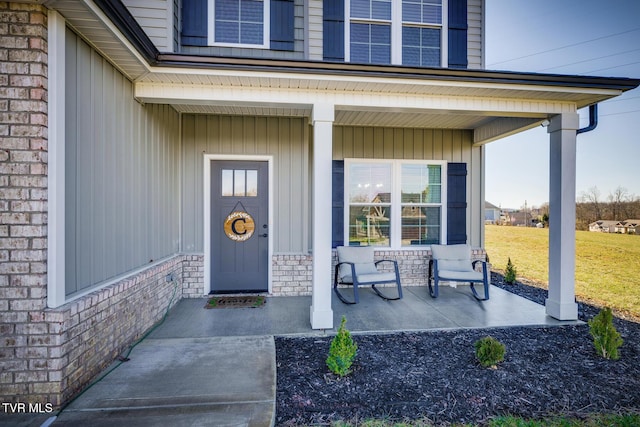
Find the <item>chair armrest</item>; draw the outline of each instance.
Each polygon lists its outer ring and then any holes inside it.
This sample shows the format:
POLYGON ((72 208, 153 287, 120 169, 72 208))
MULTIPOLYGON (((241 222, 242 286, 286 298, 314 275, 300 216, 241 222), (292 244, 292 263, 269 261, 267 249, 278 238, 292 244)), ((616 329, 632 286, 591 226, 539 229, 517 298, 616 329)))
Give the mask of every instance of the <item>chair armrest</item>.
POLYGON ((340 277, 339 273, 340 269, 339 267, 344 264, 349 265, 351 270, 352 280, 356 280, 355 265, 355 263, 343 261, 336 264, 335 268, 336 270, 336 276, 341 278, 342 281, 342 277, 340 277))

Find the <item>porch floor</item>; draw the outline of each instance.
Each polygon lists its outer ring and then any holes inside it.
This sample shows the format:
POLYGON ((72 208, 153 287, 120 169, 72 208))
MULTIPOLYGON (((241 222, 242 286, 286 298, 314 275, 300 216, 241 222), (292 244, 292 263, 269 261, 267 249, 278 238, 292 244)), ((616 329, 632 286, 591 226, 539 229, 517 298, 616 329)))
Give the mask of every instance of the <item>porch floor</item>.
MULTIPOLYGON (((135 426, 162 425, 227 425, 274 426, 276 398, 276 360, 274 335, 323 335, 333 331, 312 330, 310 326, 310 311, 311 297, 272 297, 260 308, 220 309, 205 309, 206 298, 183 299, 171 310, 165 321, 131 351, 130 360, 86 390, 61 413, 52 425, 135 426)), ((363 287, 358 305, 344 305, 333 295, 334 325, 339 326, 341 315, 347 316, 347 327, 356 334, 381 332, 460 328, 482 328, 529 325, 559 325, 577 322, 560 322, 547 316, 544 307, 493 286, 490 301, 476 302, 467 286, 450 287, 442 286, 439 299, 431 299, 426 287, 405 287, 403 300, 385 302, 368 289, 363 287)))
MULTIPOLYGON (((360 288, 360 304, 346 305, 340 302, 332 291, 332 307, 334 314, 334 331, 339 327, 341 316, 346 315, 348 328, 353 333, 367 333, 462 328, 481 328, 535 325, 560 325, 577 323, 556 320, 546 315, 545 307, 494 286, 490 288, 490 300, 482 302, 476 301, 467 285, 460 285, 455 288, 441 285, 439 298, 434 299, 429 296, 427 287, 403 287, 403 300, 386 301, 378 297, 367 287, 360 288)), ((228 336, 292 335, 320 335, 333 332, 322 330, 312 330, 310 324, 311 296, 296 297, 272 297, 267 299, 267 303, 259 308, 229 309, 203 309, 207 299, 183 299, 172 310, 163 325, 151 334, 149 338, 170 338, 228 336)), ((396 291, 390 288, 388 294, 396 291)))

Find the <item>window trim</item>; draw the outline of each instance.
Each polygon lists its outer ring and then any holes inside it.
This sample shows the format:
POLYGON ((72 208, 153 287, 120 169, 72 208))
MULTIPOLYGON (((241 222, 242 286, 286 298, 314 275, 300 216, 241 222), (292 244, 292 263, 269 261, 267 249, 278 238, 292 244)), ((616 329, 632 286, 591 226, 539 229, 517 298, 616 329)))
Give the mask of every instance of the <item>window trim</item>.
POLYGON ((215 40, 215 2, 218 0, 208 0, 208 33, 207 42, 208 46, 242 48, 261 49, 269 49, 270 47, 270 0, 259 0, 263 2, 263 44, 247 44, 239 43, 217 42, 215 40))
POLYGON ((390 233, 389 246, 375 246, 378 248, 392 250, 412 250, 429 248, 431 245, 422 245, 402 246, 402 213, 401 186, 402 164, 437 165, 441 167, 441 203, 429 203, 428 206, 441 206, 441 218, 440 241, 443 245, 447 240, 447 193, 448 179, 447 168, 448 162, 444 160, 421 159, 416 160, 402 159, 378 159, 344 158, 344 167, 343 234, 343 244, 349 247, 350 183, 350 168, 352 164, 391 164, 391 190, 390 233))
MULTIPOLYGON (((402 0, 392 0, 390 21, 376 19, 352 18, 350 13, 350 9, 351 0, 344 0, 344 62, 351 62, 350 39, 350 28, 352 22, 374 24, 386 24, 390 22, 391 28, 391 65, 403 65, 402 60, 402 52, 403 48, 402 39, 402 30, 404 23, 402 16, 402 0)), ((448 67, 448 0, 442 0, 442 22, 440 25, 434 24, 423 24, 411 23, 407 25, 416 26, 422 28, 438 28, 441 30, 440 51, 440 67, 444 68, 448 67)))

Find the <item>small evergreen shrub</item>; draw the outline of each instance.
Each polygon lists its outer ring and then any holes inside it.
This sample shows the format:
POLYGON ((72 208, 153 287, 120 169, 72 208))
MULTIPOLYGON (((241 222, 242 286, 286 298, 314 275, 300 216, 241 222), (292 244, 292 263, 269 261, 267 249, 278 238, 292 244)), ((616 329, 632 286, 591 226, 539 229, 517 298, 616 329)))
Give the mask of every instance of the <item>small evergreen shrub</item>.
POLYGON ((597 353, 606 359, 619 359, 618 348, 623 344, 623 340, 613 324, 613 315, 610 308, 604 308, 601 312, 588 322, 590 329, 590 333, 594 339, 593 342, 597 353))
POLYGON ((328 358, 326 359, 326 363, 329 369, 334 373, 342 377, 348 374, 349 372, 357 351, 357 345, 353 340, 350 333, 345 326, 347 317, 343 316, 337 334, 333 339, 331 343, 328 358))
POLYGON ((492 337, 489 336, 482 338, 475 342, 476 356, 478 360, 483 367, 490 367, 495 368, 497 364, 504 360, 505 350, 505 346, 499 341, 492 337))
POLYGON ((505 271, 504 279, 506 283, 513 284, 515 284, 516 280, 516 275, 517 271, 513 264, 512 263, 510 258, 508 258, 508 262, 505 271))

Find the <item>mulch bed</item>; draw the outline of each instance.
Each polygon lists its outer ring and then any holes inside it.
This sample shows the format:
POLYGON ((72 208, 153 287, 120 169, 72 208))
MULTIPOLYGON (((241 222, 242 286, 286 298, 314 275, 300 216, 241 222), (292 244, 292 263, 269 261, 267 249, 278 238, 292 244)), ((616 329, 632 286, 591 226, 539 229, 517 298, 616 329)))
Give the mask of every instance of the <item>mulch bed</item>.
MULTIPOLYGON (((556 327, 524 327, 366 335, 352 335, 359 348, 350 376, 339 378, 328 371, 325 362, 332 337, 312 338, 276 338, 277 378, 276 425, 325 425, 338 420, 364 420, 373 418, 391 420, 427 420, 436 425, 459 423, 484 424, 494 416, 509 415, 536 418, 560 414, 579 417, 594 413, 637 412, 640 408, 640 323, 615 318, 615 325, 625 341, 620 350, 621 358, 615 361, 602 359, 594 352, 588 325, 556 327), (495 370, 482 368, 476 360, 473 345, 476 340, 489 335, 499 339, 506 347, 505 361, 495 370)), ((493 284, 541 303, 546 297, 546 291, 519 283, 515 285, 503 285, 501 276, 493 274, 493 284)), ((580 303, 579 308, 581 319, 586 321, 599 312, 599 308, 580 303)))

